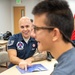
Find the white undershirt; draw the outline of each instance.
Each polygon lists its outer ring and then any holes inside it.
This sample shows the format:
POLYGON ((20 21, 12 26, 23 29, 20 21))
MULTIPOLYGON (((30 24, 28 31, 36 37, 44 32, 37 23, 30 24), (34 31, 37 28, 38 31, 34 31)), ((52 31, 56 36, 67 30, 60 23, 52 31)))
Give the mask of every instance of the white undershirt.
POLYGON ((30 37, 27 39, 23 37, 24 40, 27 44, 28 42, 30 38, 30 37))

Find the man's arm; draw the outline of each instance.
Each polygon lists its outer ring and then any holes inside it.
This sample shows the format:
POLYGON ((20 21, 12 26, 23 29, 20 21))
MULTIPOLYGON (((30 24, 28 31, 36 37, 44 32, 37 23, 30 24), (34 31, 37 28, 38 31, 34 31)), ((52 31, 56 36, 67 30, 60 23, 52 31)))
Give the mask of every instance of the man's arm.
POLYGON ((19 67, 22 67, 24 65, 23 69, 27 70, 27 67, 32 65, 32 62, 39 61, 43 60, 47 58, 47 52, 37 53, 36 51, 35 53, 32 57, 28 58, 25 60, 23 61, 25 62, 20 62, 19 65, 19 67))
POLYGON ((8 54, 9 56, 10 62, 16 65, 17 65, 24 59, 21 59, 17 57, 17 54, 16 50, 12 49, 10 50, 8 50, 8 54))
POLYGON ((28 61, 34 62, 44 60, 47 58, 47 52, 45 51, 41 53, 39 53, 36 49, 36 51, 32 57, 26 59, 25 61, 30 60, 28 61))
POLYGON ((38 61, 45 60, 47 57, 47 52, 45 51, 41 53, 39 53, 38 51, 34 53, 36 54, 33 55, 33 62, 38 61))

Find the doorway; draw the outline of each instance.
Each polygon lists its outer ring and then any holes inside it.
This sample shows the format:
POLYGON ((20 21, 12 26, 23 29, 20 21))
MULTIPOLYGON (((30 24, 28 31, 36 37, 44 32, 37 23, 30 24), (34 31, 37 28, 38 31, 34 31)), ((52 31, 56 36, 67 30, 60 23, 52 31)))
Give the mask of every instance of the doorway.
POLYGON ((19 7, 14 7, 13 9, 14 13, 13 11, 14 15, 14 34, 16 34, 20 32, 19 30, 19 26, 18 22, 19 24, 19 19, 23 16, 25 16, 25 7, 23 6, 17 6, 19 7))

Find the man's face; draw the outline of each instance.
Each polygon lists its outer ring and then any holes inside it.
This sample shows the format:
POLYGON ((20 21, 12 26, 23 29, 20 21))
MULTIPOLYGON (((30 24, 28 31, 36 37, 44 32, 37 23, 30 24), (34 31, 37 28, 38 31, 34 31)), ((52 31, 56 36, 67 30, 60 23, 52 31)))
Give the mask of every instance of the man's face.
POLYGON ((27 39, 28 38, 30 37, 31 31, 32 29, 31 28, 32 24, 30 20, 26 19, 22 19, 21 21, 20 19, 19 26, 20 32, 21 32, 23 37, 27 39))
MULTIPOLYGON (((35 30, 35 27, 32 34, 33 37, 34 35, 34 37, 38 42, 38 49, 40 52, 49 50, 52 45, 52 36, 51 38, 52 33, 48 31, 50 30, 46 29, 39 29, 35 30)), ((34 17, 34 26, 37 27, 47 27, 44 22, 46 18, 46 15, 44 14, 40 16, 36 15, 34 17)))

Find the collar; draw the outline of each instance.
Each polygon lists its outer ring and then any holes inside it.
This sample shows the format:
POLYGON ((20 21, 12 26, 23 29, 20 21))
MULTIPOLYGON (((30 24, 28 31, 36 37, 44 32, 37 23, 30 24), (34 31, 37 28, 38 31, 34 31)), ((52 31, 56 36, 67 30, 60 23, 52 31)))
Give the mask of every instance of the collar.
MULTIPOLYGON (((20 37, 19 35, 19 41, 24 41, 23 37, 21 33, 19 33, 20 37)), ((35 39, 34 38, 30 37, 29 41, 35 41, 35 39)))

